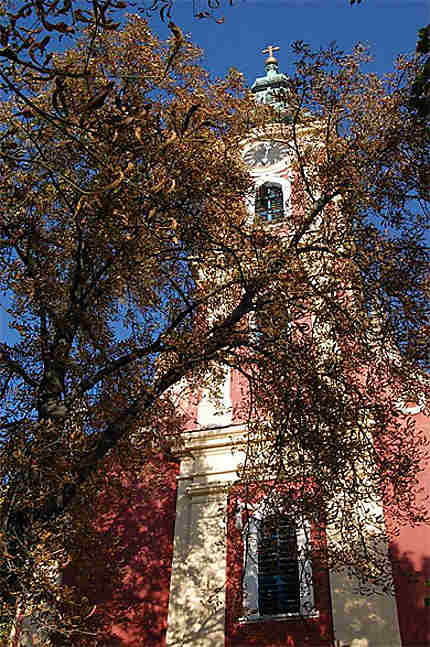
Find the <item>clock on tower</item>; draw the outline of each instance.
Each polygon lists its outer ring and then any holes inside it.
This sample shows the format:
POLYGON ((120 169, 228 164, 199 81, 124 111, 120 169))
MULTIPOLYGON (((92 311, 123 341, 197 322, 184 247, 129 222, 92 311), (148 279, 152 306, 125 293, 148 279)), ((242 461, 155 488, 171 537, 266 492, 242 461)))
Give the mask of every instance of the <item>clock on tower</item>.
POLYGON ((268 168, 278 164, 286 159, 288 155, 288 147, 284 143, 272 140, 273 141, 264 141, 254 144, 248 149, 244 155, 244 158, 247 164, 253 169, 268 168))

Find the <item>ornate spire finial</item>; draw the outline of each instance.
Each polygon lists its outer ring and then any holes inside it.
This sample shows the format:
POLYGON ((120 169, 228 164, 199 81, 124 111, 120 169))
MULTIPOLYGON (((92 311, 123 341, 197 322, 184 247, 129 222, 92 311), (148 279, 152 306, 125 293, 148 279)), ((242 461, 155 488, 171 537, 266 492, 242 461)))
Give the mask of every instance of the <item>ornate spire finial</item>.
POLYGON ((269 55, 265 62, 266 64, 270 63, 274 63, 277 64, 278 62, 276 58, 274 57, 273 53, 274 51, 278 51, 280 49, 279 46, 277 46, 269 45, 266 49, 262 50, 262 53, 265 54, 267 53, 269 55))

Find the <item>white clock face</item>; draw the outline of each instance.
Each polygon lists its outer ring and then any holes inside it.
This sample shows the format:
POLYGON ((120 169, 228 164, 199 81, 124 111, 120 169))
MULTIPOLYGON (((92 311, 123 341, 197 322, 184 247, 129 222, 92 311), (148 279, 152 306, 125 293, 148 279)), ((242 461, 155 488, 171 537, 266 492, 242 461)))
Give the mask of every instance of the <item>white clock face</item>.
POLYGON ((250 149, 248 149, 244 156, 245 161, 250 167, 257 168, 266 168, 282 162, 288 155, 288 146, 276 141, 264 141, 253 145, 250 149))

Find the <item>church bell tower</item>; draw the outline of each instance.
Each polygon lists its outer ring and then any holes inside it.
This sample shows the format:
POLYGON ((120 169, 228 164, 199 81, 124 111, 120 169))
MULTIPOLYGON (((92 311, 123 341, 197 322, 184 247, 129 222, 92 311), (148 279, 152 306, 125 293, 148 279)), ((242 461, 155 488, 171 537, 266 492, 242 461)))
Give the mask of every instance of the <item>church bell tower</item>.
MULTIPOLYGON (((216 403, 204 389, 197 397, 193 393, 181 406, 195 422, 185 432, 186 450, 182 456, 178 484, 175 531, 166 646, 171 647, 304 647, 401 647, 395 601, 390 598, 364 599, 350 589, 337 575, 316 569, 310 554, 313 535, 309 525, 303 520, 294 524, 281 520, 275 527, 265 513, 263 504, 255 505, 251 517, 244 518, 240 497, 234 495, 238 468, 243 458, 243 440, 246 433, 246 423, 240 416, 240 401, 244 396, 243 380, 237 370, 226 370, 216 403), (372 643, 360 641, 367 632, 355 631, 353 620, 344 612, 347 603, 361 610, 355 619, 378 617, 386 629, 372 643)), ((251 88, 257 102, 273 109, 274 121, 263 132, 253 131, 243 147, 243 156, 255 181, 255 193, 250 197, 248 207, 250 222, 259 222, 282 235, 288 232, 294 202, 294 185, 290 164, 289 146, 277 133, 291 118, 286 107, 289 84, 288 77, 279 71, 275 54, 280 48, 270 45, 265 50, 265 75, 256 79, 251 88)))

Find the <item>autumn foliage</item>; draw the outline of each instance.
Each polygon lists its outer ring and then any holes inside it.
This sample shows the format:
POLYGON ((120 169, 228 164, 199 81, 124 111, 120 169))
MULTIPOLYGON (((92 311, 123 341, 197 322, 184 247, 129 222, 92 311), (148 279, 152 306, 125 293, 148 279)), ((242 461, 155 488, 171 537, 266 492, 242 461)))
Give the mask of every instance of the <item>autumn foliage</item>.
POLYGON ((380 515, 371 507, 382 500, 395 511, 399 524, 424 522, 426 513, 411 489, 427 449, 415 420, 402 414, 402 402, 418 403, 424 411, 430 390, 426 372, 429 366, 428 184, 428 131, 408 105, 417 62, 401 59, 391 77, 382 80, 360 71, 367 55, 359 47, 349 56, 333 50, 316 53, 297 43, 297 73, 285 98, 284 119, 269 109, 256 106, 237 70, 214 82, 198 64, 200 52, 173 27, 168 43, 159 42, 143 19, 133 16, 122 30, 88 31, 77 48, 51 58, 64 75, 21 77, 25 90, 0 103, 1 155, 0 285, 10 314, 12 337, 0 345, 2 403, 0 461, 2 504, 0 583, 4 613, 13 616, 17 601, 28 600, 32 609, 49 609, 48 621, 65 635, 82 627, 91 609, 83 607, 71 620, 64 611, 75 595, 55 580, 55 574, 69 563, 73 545, 80 554, 97 550, 85 512, 80 525, 69 522, 83 504, 120 485, 111 475, 119 463, 135 474, 159 452, 170 458, 180 446, 184 421, 175 406, 174 389, 208 386, 215 393, 227 367, 239 370, 250 394, 241 413, 249 428, 240 478, 243 485, 274 481, 304 485, 295 505, 305 516, 319 520, 322 508, 341 539, 326 559, 332 568, 346 564, 366 581, 385 577, 378 542, 382 529, 380 515), (285 224, 269 227, 249 216, 253 184, 239 150, 251 140, 276 138, 290 147, 291 205, 285 224), (375 525, 374 552, 360 553, 363 515, 375 525), (344 536, 353 537, 357 552, 342 543, 344 536))

